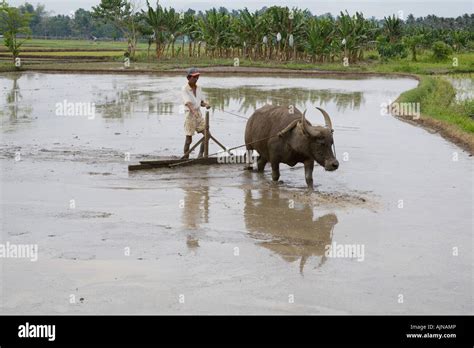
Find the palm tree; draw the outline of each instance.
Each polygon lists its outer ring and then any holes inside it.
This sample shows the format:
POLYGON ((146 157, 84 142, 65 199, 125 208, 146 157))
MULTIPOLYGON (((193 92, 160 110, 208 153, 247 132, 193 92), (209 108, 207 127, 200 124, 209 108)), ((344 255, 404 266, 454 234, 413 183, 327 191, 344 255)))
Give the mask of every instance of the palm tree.
POLYGON ((402 22, 399 18, 394 15, 388 17, 384 17, 383 28, 384 32, 388 38, 390 43, 394 43, 400 39, 402 35, 402 22))
POLYGON ((412 59, 413 61, 417 61, 417 56, 416 58, 418 48, 421 44, 423 42, 423 38, 424 38, 422 34, 418 34, 418 35, 405 36, 403 39, 403 43, 409 48, 412 54, 412 59))
POLYGON ((456 30, 451 33, 451 44, 453 48, 456 52, 459 52, 462 48, 467 47, 469 40, 469 32, 462 30, 456 30))

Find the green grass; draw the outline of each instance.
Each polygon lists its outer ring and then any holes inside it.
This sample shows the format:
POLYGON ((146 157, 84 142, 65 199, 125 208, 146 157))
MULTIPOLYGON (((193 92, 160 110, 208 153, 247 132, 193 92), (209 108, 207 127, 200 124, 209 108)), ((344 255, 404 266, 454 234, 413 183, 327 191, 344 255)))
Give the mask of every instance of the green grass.
MULTIPOLYGON (((239 58, 241 66, 258 67, 276 67, 298 69, 314 69, 340 71, 355 71, 386 72, 403 72, 421 74, 452 73, 474 72, 474 52, 453 53, 447 61, 437 62, 433 60, 431 51, 427 50, 418 53, 416 62, 412 61, 411 56, 401 59, 395 59, 384 62, 382 62, 376 50, 368 50, 364 55, 365 59, 345 67, 342 62, 322 63, 314 63, 303 61, 295 61, 281 62, 274 60, 270 61, 258 60, 253 60, 249 58, 239 58), (453 58, 457 58, 458 67, 453 65, 453 58)), ((136 54, 136 62, 152 62, 158 64, 162 64, 170 61, 180 65, 191 63, 198 66, 203 66, 220 65, 231 66, 234 62, 234 58, 211 58, 204 56, 204 49, 200 50, 202 54, 201 58, 188 58, 188 46, 184 45, 184 58, 181 54, 171 59, 171 52, 167 51, 161 59, 160 62, 156 62, 154 54, 154 45, 150 50, 150 55, 148 59, 146 49, 136 54)), ((176 45, 175 50, 182 46, 176 45)))
POLYGON ((441 76, 426 76, 421 76, 421 82, 417 88, 402 93, 397 101, 400 102, 420 103, 421 113, 426 116, 434 118, 455 126, 462 131, 473 134, 474 132, 474 120, 469 116, 474 114, 474 100, 469 100, 462 102, 456 102, 455 99, 456 92, 452 84, 441 76))
MULTIPOLYGON (((123 52, 117 51, 64 51, 60 52, 21 52, 20 57, 24 56, 29 57, 27 56, 42 57, 101 57, 123 57, 123 52)), ((11 54, 6 52, 0 52, 0 57, 11 57, 11 54)))
POLYGON ((17 70, 12 62, 8 61, 0 61, 0 72, 6 72, 15 71, 17 70))
MULTIPOLYGON (((122 49, 125 51, 127 48, 127 42, 111 41, 97 41, 95 42, 91 40, 50 40, 32 39, 25 42, 23 46, 25 48, 48 48, 55 49, 53 48, 64 49, 101 49, 105 50, 110 49, 122 49)), ((145 49, 149 46, 144 43, 139 43, 138 48, 141 49, 145 49)))
MULTIPOLYGON (((399 61, 390 61, 386 63, 375 61, 366 61, 350 65, 346 67, 341 63, 326 63, 290 62, 269 61, 253 60, 240 58, 239 66, 244 67, 275 68, 306 70, 317 70, 343 72, 400 73, 427 74, 461 73, 474 71, 474 53, 460 55, 461 59, 458 67, 454 67, 450 64, 445 62, 439 63, 399 61)), ((228 58, 213 58, 203 57, 199 58, 179 57, 172 58, 164 57, 157 62, 152 54, 148 60, 145 53, 138 53, 135 65, 140 66, 145 65, 149 69, 161 70, 162 69, 183 68, 191 66, 201 67, 220 66, 234 66, 234 59, 228 58)))
MULTIPOLYGON (((335 71, 360 72, 393 73, 393 72, 419 74, 465 73, 470 72, 474 72, 474 52, 468 53, 460 53, 452 56, 449 60, 442 62, 437 62, 433 61, 429 52, 419 55, 417 63, 410 60, 411 58, 392 60, 385 62, 370 59, 345 66, 341 62, 323 63, 313 63, 301 61, 292 61, 286 62, 255 60, 239 58, 239 65, 245 67, 279 68, 296 69, 311 69, 335 71), (457 58, 458 65, 454 67, 452 58, 457 58)), ((188 66, 192 65, 200 67, 215 66, 233 66, 234 62, 234 58, 213 58, 203 57, 199 58, 179 57, 172 58, 164 57, 158 62, 156 62, 152 51, 148 60, 146 52, 139 52, 136 58, 138 62, 143 63, 148 62, 162 68, 175 68, 188 66)))
MULTIPOLYGON (((308 70, 334 71, 339 72, 406 73, 426 75, 437 74, 450 74, 468 72, 474 72, 474 53, 464 53, 458 55, 458 67, 452 66, 451 61, 443 62, 432 62, 427 59, 416 62, 412 62, 408 59, 385 62, 373 61, 372 60, 350 65, 347 68, 340 63, 320 63, 265 61, 256 61, 248 59, 240 59, 240 67, 274 68, 308 70)), ((192 66, 203 67, 234 66, 234 59, 229 58, 185 57, 177 57, 173 58, 163 57, 158 62, 154 56, 154 52, 150 52, 150 56, 148 59, 146 52, 139 52, 137 55, 137 61, 132 63, 132 68, 147 70, 164 70, 180 68, 186 68, 192 66)), ((123 55, 119 52, 109 51, 102 55, 110 58, 111 63, 106 62, 102 63, 91 63, 84 66, 79 60, 75 62, 73 58, 69 64, 60 67, 75 70, 84 68, 89 69, 100 70, 101 68, 108 69, 114 66, 120 67, 123 60, 123 55)), ((80 54, 77 52, 48 52, 47 57, 58 57, 77 56, 81 55, 88 56, 101 56, 101 52, 85 52, 80 54)), ((50 69, 55 67, 46 62, 41 65, 31 65, 30 68, 41 68, 50 69)), ((24 53, 27 55, 33 53, 24 53)))
MULTIPOLYGON (((94 51, 70 51, 66 52, 42 52, 39 54, 35 53, 35 55, 48 56, 66 56, 64 57, 71 56, 108 56, 112 57, 121 56, 123 57, 123 52, 117 51, 98 51, 100 52, 94 51)), ((24 53, 27 55, 30 53, 24 53)))

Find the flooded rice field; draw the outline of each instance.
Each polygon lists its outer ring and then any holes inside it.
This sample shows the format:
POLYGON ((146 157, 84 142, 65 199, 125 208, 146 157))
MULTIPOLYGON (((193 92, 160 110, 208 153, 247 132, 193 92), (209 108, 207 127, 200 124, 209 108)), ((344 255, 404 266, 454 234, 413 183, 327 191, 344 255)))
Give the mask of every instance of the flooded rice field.
MULTIPOLYGON (((184 116, 180 111, 180 88, 187 82, 183 76, 143 75, 44 74, 43 73, 1 74, 0 214, 2 244, 38 245, 38 260, 15 257, 0 257, 0 312, 10 314, 65 314, 84 313, 109 314, 328 314, 364 313, 423 314, 472 313, 472 216, 473 206, 472 157, 441 137, 385 114, 383 106, 394 101, 401 92, 416 87, 417 81, 406 78, 337 79, 294 76, 269 77, 201 75, 200 82, 211 104, 211 132, 228 147, 243 145, 246 120, 255 109, 268 103, 297 106, 313 124, 325 124, 315 106, 322 106, 332 118, 339 170, 327 173, 317 165, 314 172, 315 192, 307 191, 302 163, 292 168, 281 164, 281 183, 272 183, 269 164, 263 174, 243 170, 243 165, 227 164, 129 172, 127 166, 140 160, 182 154, 184 142, 184 116), (67 113, 69 103, 87 104, 84 114, 67 113)), ((219 151, 213 142, 209 153, 219 151)))
POLYGON ((474 99, 474 74, 461 74, 457 75, 453 75, 446 78, 452 84, 456 91, 456 98, 455 98, 457 102, 461 102, 467 100, 474 99))

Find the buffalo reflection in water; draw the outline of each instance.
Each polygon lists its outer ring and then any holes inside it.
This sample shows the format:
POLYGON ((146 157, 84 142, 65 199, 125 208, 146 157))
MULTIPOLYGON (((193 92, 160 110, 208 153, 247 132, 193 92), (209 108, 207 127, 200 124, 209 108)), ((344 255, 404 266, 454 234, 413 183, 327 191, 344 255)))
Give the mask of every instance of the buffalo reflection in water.
POLYGON ((295 203, 293 208, 287 198, 281 198, 278 189, 272 190, 265 190, 261 189, 259 198, 254 198, 252 190, 246 190, 245 199, 244 217, 247 230, 253 238, 263 240, 258 244, 280 255, 285 260, 289 262, 300 260, 299 267, 301 275, 308 259, 312 256, 320 257, 320 261, 317 267, 321 266, 326 262, 325 247, 332 244, 333 230, 338 221, 335 214, 327 214, 314 220, 313 207, 309 204, 299 204, 295 203))

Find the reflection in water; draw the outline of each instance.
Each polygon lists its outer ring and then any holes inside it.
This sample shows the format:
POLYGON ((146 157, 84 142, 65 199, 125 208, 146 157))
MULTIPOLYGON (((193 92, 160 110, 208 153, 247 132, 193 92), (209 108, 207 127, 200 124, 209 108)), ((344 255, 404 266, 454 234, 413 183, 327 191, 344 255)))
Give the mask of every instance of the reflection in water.
MULTIPOLYGON (((249 117, 254 110, 266 103, 271 103, 277 105, 288 104, 304 108, 307 103, 323 105, 329 103, 335 103, 339 112, 348 109, 359 109, 364 100, 362 92, 337 92, 333 90, 321 90, 296 88, 264 89, 248 86, 237 86, 233 88, 203 88, 211 104, 218 109, 227 109, 231 104, 240 105, 238 112, 249 117)), ((96 107, 103 117, 113 119, 131 117, 135 113, 140 113, 164 115, 177 115, 180 103, 180 91, 176 88, 175 99, 160 97, 161 92, 146 90, 127 90, 114 85, 112 91, 97 92, 95 101, 96 107)))
POLYGON ((474 74, 465 75, 461 75, 457 76, 455 75, 451 77, 445 77, 452 84, 456 91, 456 101, 461 101, 470 100, 474 99, 474 74))
POLYGON ((322 90, 295 88, 267 89, 261 89, 253 87, 243 86, 230 89, 228 88, 203 88, 209 99, 212 106, 222 109, 228 108, 232 102, 240 105, 239 113, 249 114, 259 107, 266 103, 270 103, 276 105, 293 105, 303 108, 308 103, 323 105, 332 102, 336 104, 338 111, 343 111, 347 109, 359 109, 364 100, 362 92, 336 92, 332 90, 322 90))
POLYGON ((254 198, 252 190, 247 190, 245 194, 245 203, 244 216, 246 227, 253 238, 266 240, 258 244, 277 253, 289 262, 300 260, 300 273, 302 274, 306 261, 312 256, 317 256, 321 258, 318 267, 322 266, 326 260, 325 251, 325 246, 332 244, 333 230, 338 221, 336 214, 327 214, 313 221, 313 208, 308 204, 295 204, 293 208, 288 199, 280 198, 279 190, 261 189, 259 192, 260 198, 254 198))
POLYGON ((100 92, 97 93, 95 102, 97 110, 101 113, 102 117, 106 119, 113 119, 130 117, 137 113, 156 114, 160 115, 165 114, 173 114, 173 102, 169 101, 165 102, 162 101, 155 91, 139 90, 128 90, 120 89, 114 86, 112 91, 100 92))
MULTIPOLYGON (((2 77, 13 80, 12 87, 10 91, 6 93, 6 101, 5 99, 6 109, 0 109, 0 117, 6 115, 9 119, 10 122, 14 122, 20 118, 26 119, 30 117, 32 112, 32 107, 29 105, 20 105, 27 103, 23 99, 18 81, 22 74, 8 74, 2 77)), ((5 121, 2 118, 2 125, 5 121)))
POLYGON ((199 229, 199 225, 202 223, 208 223, 209 219, 209 186, 201 186, 199 187, 182 187, 185 192, 184 201, 182 207, 182 222, 185 229, 189 231, 187 238, 187 244, 188 248, 193 249, 199 247, 199 240, 193 233, 193 231, 199 229))

